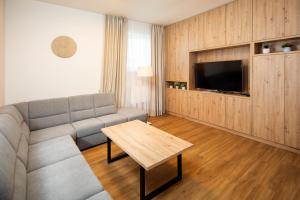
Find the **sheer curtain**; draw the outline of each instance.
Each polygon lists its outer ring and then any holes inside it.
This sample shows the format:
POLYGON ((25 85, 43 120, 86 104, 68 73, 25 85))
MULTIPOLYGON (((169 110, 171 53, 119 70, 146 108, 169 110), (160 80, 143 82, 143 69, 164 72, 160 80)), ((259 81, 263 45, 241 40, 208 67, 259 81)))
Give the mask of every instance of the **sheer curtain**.
POLYGON ((151 25, 149 24, 128 20, 128 36, 127 57, 126 80, 126 98, 125 105, 128 107, 134 107, 142 109, 148 112, 150 111, 151 91, 151 78, 143 77, 138 77, 137 72, 140 67, 147 67, 151 66, 151 25))

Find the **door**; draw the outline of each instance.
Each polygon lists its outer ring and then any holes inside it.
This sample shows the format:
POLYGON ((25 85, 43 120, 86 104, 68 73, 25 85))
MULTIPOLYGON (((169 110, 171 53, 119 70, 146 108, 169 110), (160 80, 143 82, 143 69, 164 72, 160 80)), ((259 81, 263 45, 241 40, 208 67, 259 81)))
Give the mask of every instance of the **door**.
POLYGON ((189 19, 189 50, 191 51, 196 50, 200 50, 204 48, 204 19, 203 14, 200 14, 189 19))
POLYGON ((252 39, 252 0, 236 0, 226 5, 226 40, 228 45, 238 44, 243 43, 250 42, 252 39))
POLYGON ((176 95, 175 91, 176 93, 175 89, 173 89, 167 88, 166 91, 166 111, 168 112, 175 113, 176 111, 176 95))
POLYGON ((284 55, 271 55, 269 56, 258 56, 254 57, 253 64, 253 84, 253 92, 252 90, 253 98, 253 135, 262 138, 279 143, 284 144, 284 55))
POLYGON ((260 40, 270 39, 284 37, 284 1, 286 0, 253 0, 253 38, 255 41, 260 40))
POLYGON ((285 36, 291 37, 290 36, 300 35, 300 0, 285 0, 285 36))
POLYGON ((290 54, 285 56, 285 144, 292 147, 300 149, 300 56, 299 52, 294 54, 290 54))
POLYGON ((203 102, 201 109, 201 116, 199 113, 199 117, 201 117, 204 122, 207 122, 218 126, 225 127, 226 108, 225 107, 225 97, 224 95, 212 94, 206 93, 208 94, 203 94, 202 98, 203 102))

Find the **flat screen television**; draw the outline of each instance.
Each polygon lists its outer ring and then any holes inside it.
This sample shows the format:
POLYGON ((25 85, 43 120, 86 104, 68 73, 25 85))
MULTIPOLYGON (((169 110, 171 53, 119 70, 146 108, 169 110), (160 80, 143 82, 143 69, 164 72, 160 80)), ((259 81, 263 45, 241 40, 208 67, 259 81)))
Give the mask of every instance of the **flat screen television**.
POLYGON ((243 69, 242 60, 234 60, 232 61, 211 62, 203 63, 197 63, 194 65, 195 83, 195 87, 204 89, 221 91, 226 92, 243 92, 243 69))

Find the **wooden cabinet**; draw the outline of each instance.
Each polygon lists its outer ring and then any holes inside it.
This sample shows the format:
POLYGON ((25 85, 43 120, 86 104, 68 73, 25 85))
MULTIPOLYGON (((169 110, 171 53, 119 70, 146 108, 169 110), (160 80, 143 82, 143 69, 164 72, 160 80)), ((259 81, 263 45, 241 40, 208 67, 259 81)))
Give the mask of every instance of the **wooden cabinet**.
POLYGON ((176 99, 177 99, 176 103, 177 111, 176 113, 182 116, 187 116, 188 114, 188 92, 185 90, 176 90, 176 99))
POLYGON ((291 36, 300 35, 300 0, 285 0, 285 36, 291 36))
POLYGON ((167 88, 166 91, 166 111, 168 112, 175 113, 177 108, 176 107, 176 95, 175 91, 176 93, 175 89, 171 89, 167 88))
POLYGON ((252 89, 253 101, 252 103, 253 107, 253 135, 259 137, 272 141, 283 144, 284 142, 284 55, 271 55, 269 56, 258 56, 254 57, 253 64, 253 91, 252 89))
POLYGON ((252 0, 236 0, 226 5, 226 41, 228 45, 238 44, 243 43, 250 42, 252 39, 252 0))
POLYGON ((187 82, 188 80, 189 64, 189 60, 188 41, 188 21, 187 20, 176 23, 176 61, 175 66, 176 64, 176 70, 175 74, 176 78, 176 81, 187 82))
POLYGON ((225 104, 225 96, 223 95, 214 94, 204 93, 206 94, 202 94, 202 102, 201 107, 199 109, 199 119, 205 122, 207 122, 218 126, 225 127, 225 120, 226 114, 225 116, 226 111, 225 104))
POLYGON ((202 103, 200 99, 200 95, 198 91, 188 91, 188 111, 187 116, 189 117, 197 120, 199 117, 199 107, 201 103, 202 103))
POLYGON ((205 48, 217 47, 224 46, 226 43, 226 30, 225 32, 226 26, 226 8, 227 7, 223 6, 209 11, 203 14, 204 16, 204 33, 203 31, 204 39, 204 44, 205 48))
POLYGON ((253 39, 256 40, 261 40, 277 38, 284 37, 284 1, 286 0, 253 0, 253 39))
POLYGON ((201 15, 195 16, 189 19, 189 50, 191 51, 195 50, 204 49, 204 16, 202 13, 201 15))
POLYGON ((226 98, 226 128, 237 131, 242 133, 249 134, 251 133, 251 102, 249 98, 237 97, 233 97, 229 96, 227 97, 226 98))
POLYGON ((166 56, 165 61, 166 66, 165 69, 165 77, 167 81, 176 81, 176 63, 175 65, 176 59, 176 25, 174 24, 175 25, 170 25, 165 28, 165 39, 166 37, 165 44, 165 52, 166 56))
POLYGON ((290 54, 285 56, 285 144, 292 147, 300 149, 300 56, 299 52, 294 54, 290 54))

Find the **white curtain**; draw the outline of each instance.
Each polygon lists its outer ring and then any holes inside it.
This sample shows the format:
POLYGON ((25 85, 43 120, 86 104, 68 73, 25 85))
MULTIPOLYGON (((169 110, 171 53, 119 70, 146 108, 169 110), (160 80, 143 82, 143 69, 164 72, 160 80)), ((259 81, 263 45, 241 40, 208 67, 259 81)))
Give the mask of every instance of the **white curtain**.
POLYGON ((142 109, 150 113, 151 89, 151 77, 138 77, 137 72, 140 67, 151 67, 151 25, 149 24, 128 20, 128 36, 127 57, 126 80, 126 98, 125 105, 128 107, 134 107, 142 109))

